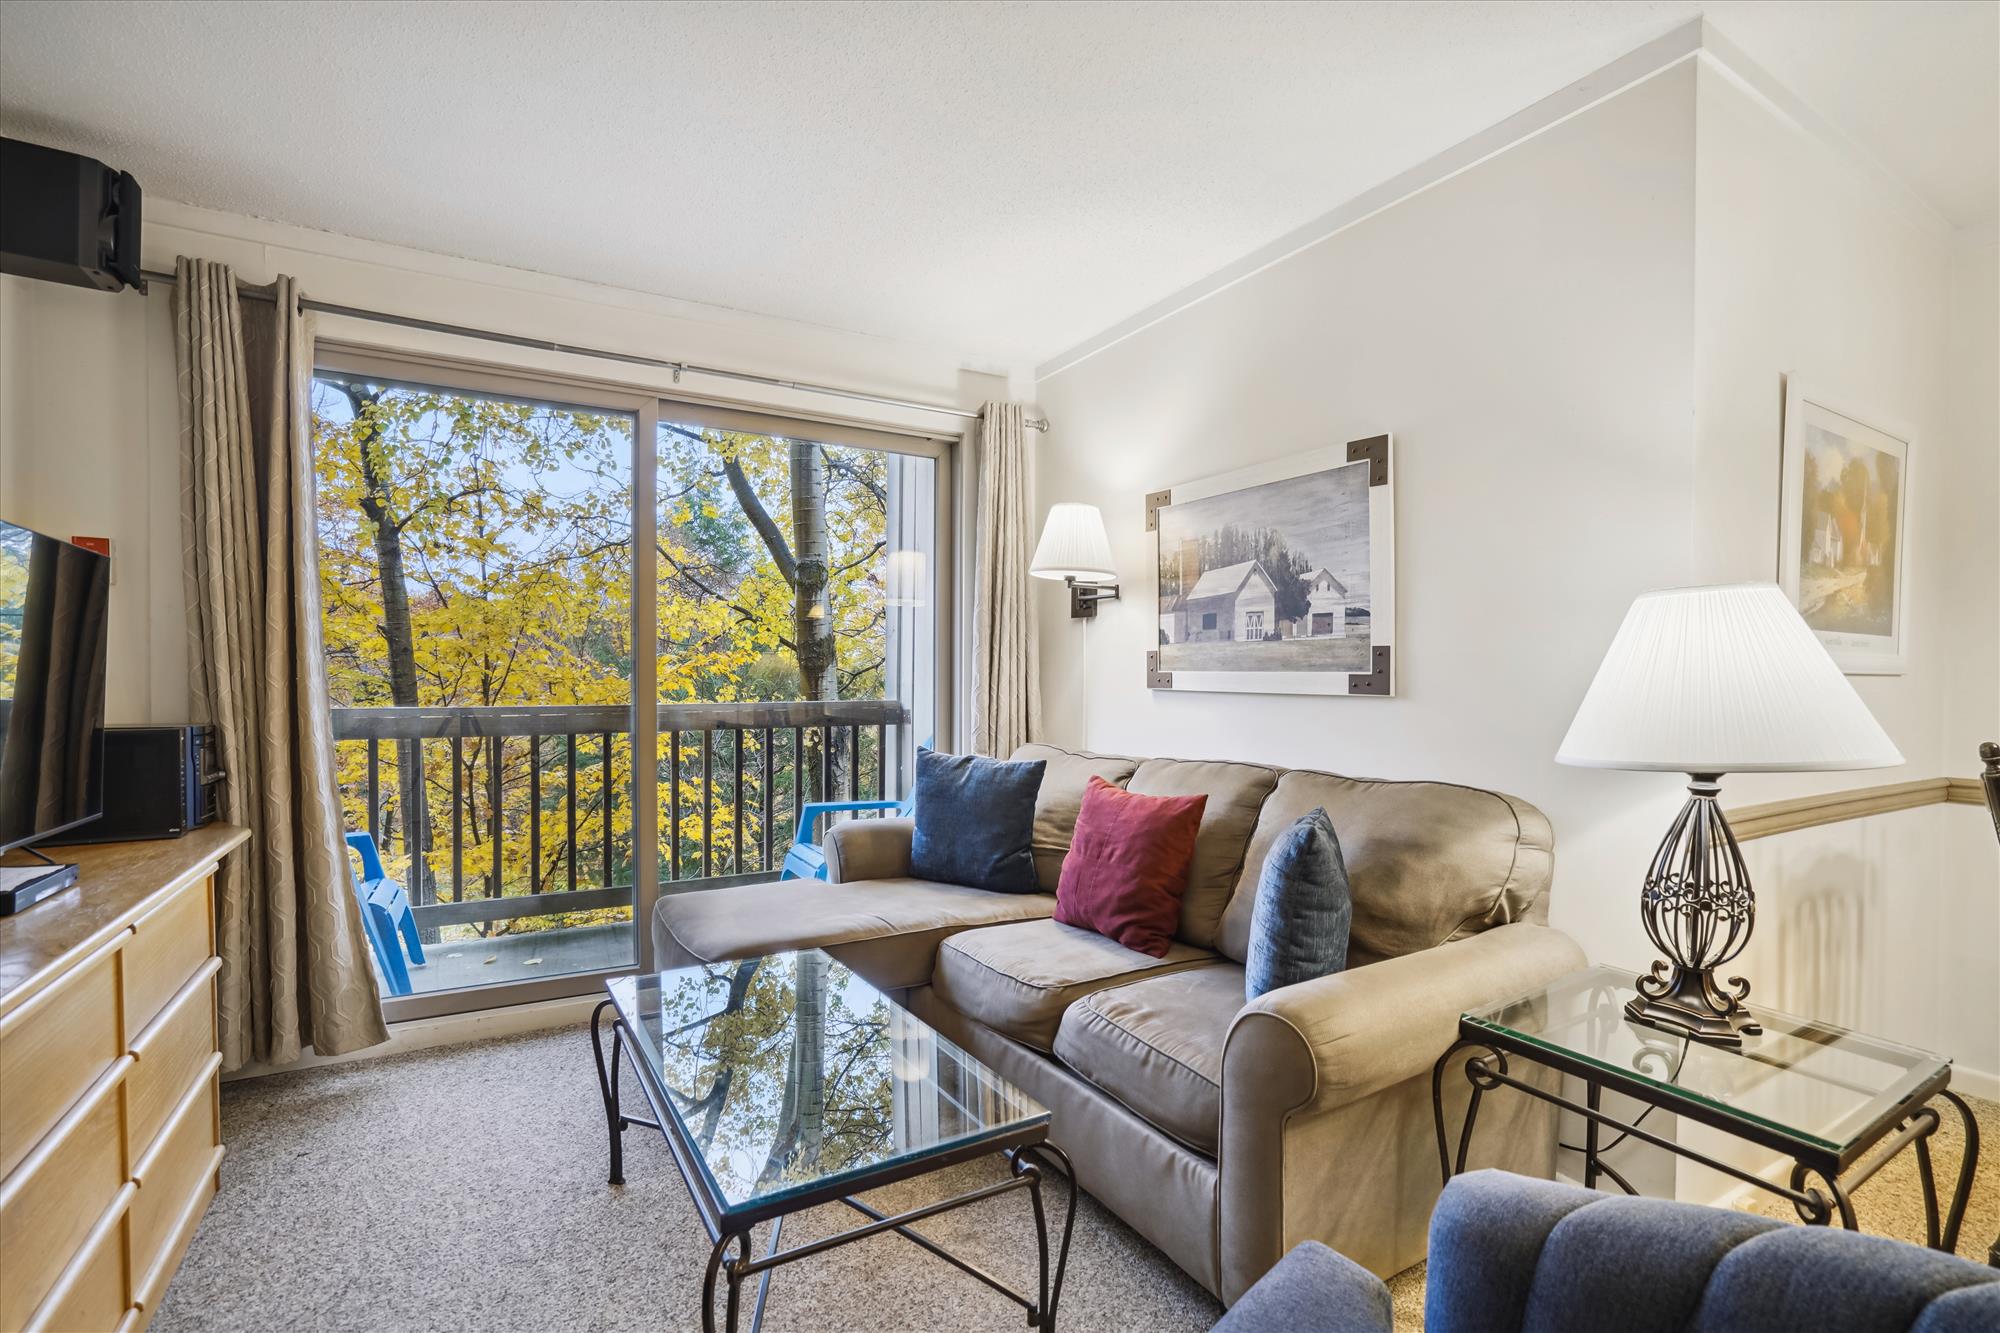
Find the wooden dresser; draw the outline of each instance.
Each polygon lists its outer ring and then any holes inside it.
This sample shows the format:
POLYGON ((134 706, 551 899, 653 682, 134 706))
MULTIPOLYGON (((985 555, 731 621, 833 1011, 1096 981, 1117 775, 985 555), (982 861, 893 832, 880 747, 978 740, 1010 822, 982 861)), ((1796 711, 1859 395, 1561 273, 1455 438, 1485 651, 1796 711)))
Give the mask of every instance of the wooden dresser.
POLYGON ((220 1142, 213 877, 219 858, 249 837, 243 828, 211 825, 174 840, 60 849, 57 857, 81 865, 79 884, 0 923, 0 1333, 34 1330, 70 1333, 143 1329, 150 1320, 216 1189, 220 1142))

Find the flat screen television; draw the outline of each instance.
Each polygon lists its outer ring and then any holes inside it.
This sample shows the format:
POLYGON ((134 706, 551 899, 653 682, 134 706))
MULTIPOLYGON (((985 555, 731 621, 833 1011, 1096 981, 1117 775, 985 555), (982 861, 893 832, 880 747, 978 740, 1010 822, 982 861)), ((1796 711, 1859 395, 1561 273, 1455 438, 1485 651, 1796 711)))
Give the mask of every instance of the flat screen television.
MULTIPOLYGON (((110 560, 101 554, 0 520, 0 853, 90 822, 102 813, 105 691, 110 560)), ((29 893, 29 882, 47 879, 52 863, 36 855, 42 863, 31 870, 0 866, 0 892, 33 901, 54 889, 38 882, 39 893, 29 893)), ((0 913, 26 904, 0 898, 0 913)))

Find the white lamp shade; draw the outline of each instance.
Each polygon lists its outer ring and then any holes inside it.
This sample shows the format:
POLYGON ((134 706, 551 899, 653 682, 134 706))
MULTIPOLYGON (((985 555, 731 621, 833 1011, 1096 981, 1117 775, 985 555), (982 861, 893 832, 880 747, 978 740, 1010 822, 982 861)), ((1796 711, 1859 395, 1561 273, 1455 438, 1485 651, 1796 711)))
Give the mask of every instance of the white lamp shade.
POLYGON ((1630 607, 1558 751, 1558 763, 1587 767, 1703 773, 1866 769, 1902 764, 1902 756, 1801 616, 1775 584, 1754 584, 1666 590, 1642 595, 1630 607))
POLYGON ((900 549, 889 552, 886 561, 884 575, 885 605, 892 607, 905 607, 912 608, 924 606, 928 582, 925 556, 922 551, 913 549, 900 549))
POLYGON ((1114 584, 1118 581, 1101 513, 1095 505, 1065 502, 1052 505, 1031 563, 1030 573, 1037 577, 1055 580, 1073 578, 1086 583, 1114 584))

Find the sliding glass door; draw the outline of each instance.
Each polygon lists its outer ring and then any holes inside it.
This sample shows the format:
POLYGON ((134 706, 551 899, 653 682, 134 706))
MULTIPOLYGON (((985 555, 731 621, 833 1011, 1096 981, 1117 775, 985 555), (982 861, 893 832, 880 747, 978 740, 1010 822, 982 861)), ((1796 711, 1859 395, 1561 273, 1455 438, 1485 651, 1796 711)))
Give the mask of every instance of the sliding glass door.
POLYGON ((355 857, 383 995, 418 995, 630 967, 639 960, 634 925, 633 586, 634 413, 398 379, 325 365, 313 383, 321 602, 339 779, 355 857), (417 939, 399 933, 391 898, 371 882, 376 866, 407 894, 417 939))
POLYGON ((945 453, 939 444, 664 402, 656 436, 660 879, 677 890, 699 888, 775 874, 804 830, 802 807, 818 802, 895 801, 907 788, 914 746, 937 730, 939 500, 945 453))
POLYGON ((381 990, 394 1018, 589 991, 597 978, 650 964, 646 925, 655 895, 771 877, 781 868, 809 802, 894 801, 907 790, 915 746, 950 727, 949 442, 776 418, 441 364, 326 350, 313 385, 321 603, 340 787, 381 990), (395 888, 408 895, 414 940, 398 930, 395 888))

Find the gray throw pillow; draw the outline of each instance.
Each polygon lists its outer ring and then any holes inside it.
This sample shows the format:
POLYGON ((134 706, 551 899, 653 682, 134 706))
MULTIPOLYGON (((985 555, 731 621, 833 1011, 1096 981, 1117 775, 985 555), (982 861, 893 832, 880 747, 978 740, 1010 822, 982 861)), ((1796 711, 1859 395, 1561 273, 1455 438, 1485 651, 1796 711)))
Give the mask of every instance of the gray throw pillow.
POLYGON ((1245 974, 1246 999, 1253 999, 1271 990, 1342 971, 1346 964, 1353 908, 1350 887, 1337 835, 1325 810, 1316 808, 1281 833, 1264 861, 1254 904, 1245 974))

